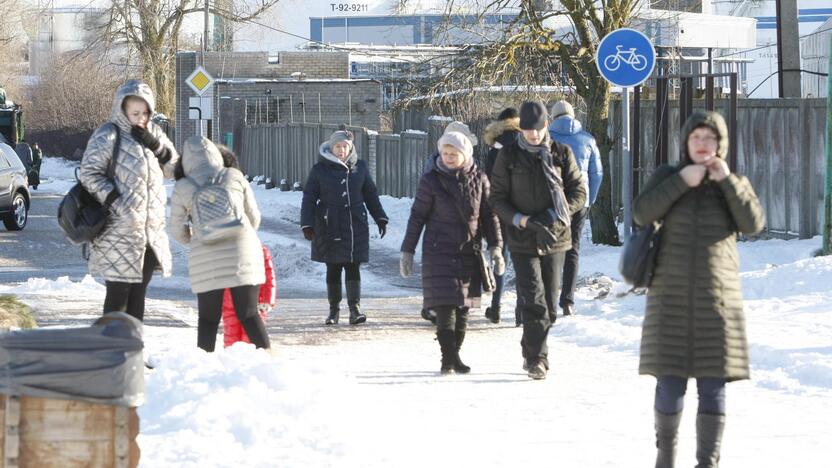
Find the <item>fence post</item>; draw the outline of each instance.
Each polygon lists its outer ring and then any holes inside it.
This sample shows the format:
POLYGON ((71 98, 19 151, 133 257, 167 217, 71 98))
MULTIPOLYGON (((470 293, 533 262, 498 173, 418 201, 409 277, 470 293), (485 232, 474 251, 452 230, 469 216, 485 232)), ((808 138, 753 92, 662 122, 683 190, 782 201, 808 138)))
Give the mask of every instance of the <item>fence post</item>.
POLYGON ((378 182, 377 161, 377 133, 369 133, 368 136, 368 162, 370 173, 375 181, 378 182))
MULTIPOLYGON (((832 100, 827 99, 826 110, 826 137, 825 142, 826 166, 824 206, 823 226, 823 242, 822 251, 824 255, 828 255, 832 254, 832 100)), ((832 79, 827 79, 827 96, 832 96, 832 79)), ((832 54, 829 54, 829 70, 832 70, 832 54)), ((830 38, 830 46, 832 49, 832 38, 830 38)))
POLYGON ((810 146, 810 118, 811 110, 807 99, 800 99, 798 110, 800 143, 798 156, 800 160, 800 186, 803 189, 796 191, 800 194, 799 205, 799 237, 802 239, 807 239, 812 237, 814 226, 815 212, 814 214, 812 199, 815 192, 813 189, 813 173, 812 169, 813 163, 810 146))

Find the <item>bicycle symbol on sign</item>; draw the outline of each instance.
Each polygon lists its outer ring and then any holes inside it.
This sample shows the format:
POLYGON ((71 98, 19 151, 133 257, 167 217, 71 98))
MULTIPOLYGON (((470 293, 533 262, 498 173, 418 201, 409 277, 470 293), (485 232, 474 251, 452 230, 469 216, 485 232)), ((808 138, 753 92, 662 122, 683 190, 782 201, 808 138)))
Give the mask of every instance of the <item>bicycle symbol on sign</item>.
POLYGON ((643 55, 636 53, 636 48, 630 48, 627 50, 622 50, 623 46, 621 45, 616 45, 616 54, 607 56, 604 61, 604 67, 610 71, 614 71, 618 69, 622 62, 628 64, 636 71, 641 71, 645 69, 647 65, 647 58, 643 55))

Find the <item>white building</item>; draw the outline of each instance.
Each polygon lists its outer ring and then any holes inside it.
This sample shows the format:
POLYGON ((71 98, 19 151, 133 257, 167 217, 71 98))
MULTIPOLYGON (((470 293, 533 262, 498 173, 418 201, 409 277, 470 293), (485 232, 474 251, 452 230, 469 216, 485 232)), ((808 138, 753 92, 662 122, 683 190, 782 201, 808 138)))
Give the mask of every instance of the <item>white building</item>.
MULTIPOLYGON (((751 17, 757 20, 757 44, 755 48, 740 55, 754 60, 747 65, 747 90, 753 98, 778 98, 776 16, 776 0, 712 0, 711 5, 713 13, 722 15, 751 17)), ((819 47, 815 35, 819 34, 823 24, 832 16, 832 0, 799 0, 798 5, 799 9, 798 24, 801 41, 801 68, 807 69, 807 60, 813 63, 824 62, 828 56, 828 45, 819 47)), ((804 73, 802 77, 804 96, 818 96, 817 78, 804 73)))

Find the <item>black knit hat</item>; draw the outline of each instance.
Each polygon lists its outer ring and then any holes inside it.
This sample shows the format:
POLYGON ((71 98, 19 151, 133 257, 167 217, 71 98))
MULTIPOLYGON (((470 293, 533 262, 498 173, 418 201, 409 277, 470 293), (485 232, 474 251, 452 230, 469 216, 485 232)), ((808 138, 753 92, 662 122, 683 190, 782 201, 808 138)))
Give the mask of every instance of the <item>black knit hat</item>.
POLYGON ((497 118, 499 120, 506 120, 516 118, 520 117, 519 116, 517 109, 513 107, 508 107, 501 111, 497 118))
POLYGON ((548 115, 545 107, 540 101, 526 101, 521 105, 519 113, 520 121, 520 128, 524 130, 538 130, 546 127, 548 115))

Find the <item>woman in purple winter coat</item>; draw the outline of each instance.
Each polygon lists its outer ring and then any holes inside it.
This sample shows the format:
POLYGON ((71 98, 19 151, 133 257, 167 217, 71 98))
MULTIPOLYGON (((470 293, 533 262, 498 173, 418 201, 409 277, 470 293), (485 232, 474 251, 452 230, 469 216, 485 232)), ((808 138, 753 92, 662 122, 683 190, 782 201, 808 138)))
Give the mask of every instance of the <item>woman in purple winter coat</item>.
POLYGON ((482 280, 473 245, 481 245, 482 236, 487 239, 492 262, 497 273, 501 274, 506 269, 501 250, 502 242, 496 217, 488 206, 489 184, 487 179, 474 163, 472 142, 463 133, 453 131, 444 133, 437 143, 439 153, 434 159, 433 168, 421 177, 401 249, 400 272, 404 278, 412 274, 415 249, 424 228, 422 255, 422 275, 424 307, 436 311, 437 336, 442 354, 441 373, 467 373, 471 369, 460 360, 459 350, 465 337, 469 307, 479 307, 482 280))

